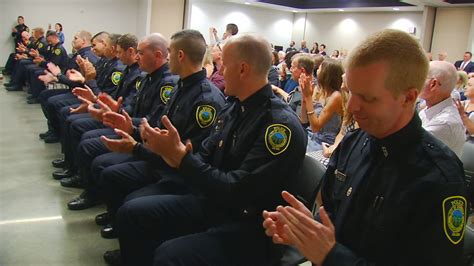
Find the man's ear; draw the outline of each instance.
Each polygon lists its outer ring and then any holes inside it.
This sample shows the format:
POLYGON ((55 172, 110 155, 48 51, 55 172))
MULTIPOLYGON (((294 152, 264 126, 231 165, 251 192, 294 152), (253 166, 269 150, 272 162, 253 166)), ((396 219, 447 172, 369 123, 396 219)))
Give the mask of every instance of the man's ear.
POLYGON ((404 94, 404 104, 410 104, 410 105, 416 102, 419 94, 418 90, 415 88, 411 88, 402 94, 404 94))

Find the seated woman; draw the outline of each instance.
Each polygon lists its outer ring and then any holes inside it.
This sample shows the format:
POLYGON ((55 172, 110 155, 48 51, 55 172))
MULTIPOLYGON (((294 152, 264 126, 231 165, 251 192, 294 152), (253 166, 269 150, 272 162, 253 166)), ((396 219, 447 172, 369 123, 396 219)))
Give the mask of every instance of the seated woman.
POLYGON ((359 127, 357 123, 353 118, 352 114, 347 110, 347 106, 349 97, 349 94, 345 80, 345 74, 342 75, 343 81, 341 88, 341 92, 343 112, 343 119, 340 131, 336 137, 333 146, 326 143, 322 145, 323 150, 321 150, 309 153, 310 156, 316 159, 321 162, 325 166, 327 166, 329 159, 334 151, 347 133, 353 131, 359 127))
POLYGON ((466 72, 462 71, 457 71, 457 76, 456 85, 451 94, 451 97, 456 100, 460 100, 462 101, 466 100, 466 96, 464 95, 465 91, 465 88, 468 80, 468 76, 466 72))
POLYGON ((312 75, 306 75, 302 74, 299 82, 302 94, 302 105, 300 119, 303 124, 309 123, 308 130, 308 141, 307 152, 322 150, 322 143, 333 144, 341 126, 341 119, 343 114, 342 101, 340 90, 342 82, 343 67, 338 61, 331 59, 326 59, 322 64, 318 71, 317 81, 318 89, 313 97, 312 75))
POLYGON ((461 102, 460 100, 455 101, 457 107, 462 120, 464 125, 466 129, 467 139, 469 141, 474 142, 474 76, 468 80, 465 92, 465 96, 467 97, 467 100, 461 102))

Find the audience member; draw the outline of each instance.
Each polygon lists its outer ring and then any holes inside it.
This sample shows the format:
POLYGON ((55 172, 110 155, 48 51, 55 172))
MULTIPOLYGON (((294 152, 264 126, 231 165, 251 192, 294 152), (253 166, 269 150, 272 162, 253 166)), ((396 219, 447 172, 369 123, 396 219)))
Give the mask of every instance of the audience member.
POLYGON ((472 53, 468 51, 464 53, 463 60, 459 60, 454 63, 455 66, 457 70, 461 70, 467 72, 465 73, 469 73, 474 72, 474 62, 471 61, 472 57, 472 53))
POLYGON ((419 112, 423 128, 440 140, 450 148, 460 157, 462 152, 462 148, 465 141, 465 129, 451 97, 451 93, 455 85, 457 75, 455 67, 451 63, 440 61, 432 61, 430 64, 428 75, 423 89, 420 94, 420 98, 426 101, 426 108, 419 112))
POLYGON ((456 106, 464 126, 466 129, 467 140, 473 142, 474 142, 474 77, 470 78, 467 84, 465 95, 468 98, 464 101, 456 100, 456 106))
POLYGON ((308 143, 307 152, 322 150, 323 142, 330 145, 334 144, 335 138, 340 130, 343 113, 342 100, 340 90, 342 82, 342 75, 344 71, 342 66, 339 62, 332 59, 325 59, 318 70, 317 84, 318 83, 317 89, 313 92, 313 79, 311 74, 303 73, 300 77, 299 83, 302 93, 302 106, 300 114, 300 118, 303 124, 309 123, 308 129, 308 143))

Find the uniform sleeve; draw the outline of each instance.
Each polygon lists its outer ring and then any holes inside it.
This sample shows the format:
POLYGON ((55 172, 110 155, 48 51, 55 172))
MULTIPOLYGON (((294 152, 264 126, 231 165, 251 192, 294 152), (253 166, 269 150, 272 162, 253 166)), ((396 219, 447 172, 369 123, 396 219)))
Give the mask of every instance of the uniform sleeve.
MULTIPOLYGON (((293 134, 287 139, 289 144, 281 153, 275 154, 276 151, 266 145, 266 137, 265 130, 260 131, 258 136, 251 145, 239 168, 231 171, 224 171, 211 165, 198 154, 188 154, 184 157, 179 169, 180 175, 184 178, 186 182, 205 194, 209 199, 229 207, 244 208, 252 203, 255 204, 256 199, 261 199, 263 195, 275 193, 275 190, 282 189, 279 185, 292 175, 294 169, 297 169, 302 161, 306 147, 306 140, 303 130, 299 130, 289 126, 293 134), (274 184, 277 188, 271 185, 274 184)), ((267 126, 262 129, 268 129, 267 126)))
MULTIPOLYGON (((191 141, 194 148, 198 151, 201 147, 202 141, 208 137, 211 130, 215 122, 217 115, 220 111, 224 105, 224 100, 220 101, 216 97, 213 102, 209 101, 202 101, 196 104, 193 108, 191 114, 191 119, 190 123, 186 127, 185 132, 179 132, 184 136, 190 136, 192 137, 191 141)), ((184 138, 183 141, 187 141, 184 138)))

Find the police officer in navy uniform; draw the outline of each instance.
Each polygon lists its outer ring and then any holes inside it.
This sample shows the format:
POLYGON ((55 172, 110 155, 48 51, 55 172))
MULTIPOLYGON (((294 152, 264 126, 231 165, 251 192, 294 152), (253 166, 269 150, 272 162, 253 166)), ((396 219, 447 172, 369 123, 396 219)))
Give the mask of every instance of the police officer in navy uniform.
POLYGON ((83 82, 70 79, 67 75, 80 71, 80 67, 78 63, 86 60, 92 64, 97 65, 100 58, 93 53, 91 45, 92 34, 88 31, 80 30, 74 36, 73 43, 73 47, 76 51, 70 59, 69 57, 66 69, 61 69, 55 65, 48 65, 49 74, 52 78, 51 82, 55 81, 68 86, 69 88, 49 90, 45 90, 40 93, 39 100, 41 103, 43 113, 48 121, 48 131, 39 134, 41 139, 47 139, 51 134, 55 138, 56 134, 52 128, 54 123, 50 119, 50 114, 47 107, 48 99, 54 96, 70 92, 72 88, 79 86, 84 86, 83 82))
MULTIPOLYGON (((273 212, 264 212, 266 233, 273 238, 274 243, 293 245, 313 264, 322 265, 459 265, 463 249, 463 239, 469 207, 467 202, 462 164, 450 149, 422 128, 420 119, 414 110, 417 97, 427 79, 428 63, 423 50, 416 40, 408 34, 397 30, 385 30, 371 36, 353 51, 347 63, 346 80, 351 95, 348 104, 348 110, 352 112, 361 129, 347 135, 331 158, 326 173, 323 178, 321 192, 323 204, 315 220, 305 206, 286 191, 282 196, 291 206, 278 208, 273 212)), ((309 86, 309 79, 304 85, 309 86)))
MULTIPOLYGON (((75 156, 82 134, 88 131, 107 127, 102 122, 93 118, 87 111, 87 105, 95 102, 99 99, 93 94, 91 90, 84 88, 76 88, 73 92, 77 95, 89 99, 89 101, 83 103, 78 107, 70 111, 64 108, 61 111, 60 119, 64 129, 63 134, 64 138, 62 144, 65 161, 63 167, 75 172, 77 168, 76 163, 75 156)), ((126 65, 119 83, 116 90, 112 92, 110 96, 115 100, 123 99, 119 100, 125 103, 121 106, 128 106, 133 99, 142 78, 142 73, 137 62, 137 50, 138 40, 134 35, 126 34, 120 37, 117 44, 118 57, 122 63, 126 65)), ((74 180, 70 177, 61 180, 61 185, 66 186, 74 186, 74 180)), ((54 162, 57 165, 59 161, 54 162)))
MULTIPOLYGON (((147 117, 151 126, 163 128, 161 121, 162 115, 166 115, 181 134, 182 139, 188 139, 196 147, 194 152, 200 151, 200 145, 203 140, 208 137, 217 114, 225 104, 225 98, 221 91, 211 82, 206 77, 206 73, 202 66, 202 59, 206 50, 206 44, 203 36, 196 30, 185 30, 174 34, 171 38, 169 60, 171 71, 180 76, 177 87, 162 113, 157 113, 147 117)), ((107 225, 101 232, 103 237, 109 238, 115 236, 112 224, 116 211, 126 196, 133 191, 157 181, 159 175, 155 171, 161 171, 165 168, 169 168, 160 157, 150 152, 140 145, 134 150, 132 143, 141 139, 137 129, 127 132, 134 136, 135 140, 131 140, 129 135, 118 141, 105 139, 107 146, 116 152, 125 152, 127 144, 129 148, 128 152, 133 154, 139 161, 113 165, 104 169, 104 164, 97 161, 106 158, 100 157, 94 160, 91 171, 92 179, 101 179, 99 189, 102 199, 106 200, 111 224, 107 225), (125 142, 128 138, 132 142, 125 142)))
MULTIPOLYGON (((266 238, 260 226, 262 220, 260 214, 263 209, 280 204, 279 190, 283 189, 303 160, 306 144, 306 136, 297 116, 287 105, 273 94, 267 78, 272 56, 270 44, 260 37, 246 35, 229 39, 224 46, 222 72, 226 83, 225 94, 230 96, 230 102, 218 115, 214 127, 199 153, 192 153, 193 145, 180 138, 180 134, 165 115, 162 119, 164 129, 151 128, 148 123, 143 122, 142 138, 146 148, 161 156, 171 169, 161 173, 161 178, 177 184, 183 183, 193 192, 183 194, 169 186, 157 184, 146 190, 154 190, 154 196, 129 198, 118 211, 116 225, 119 236, 122 257, 124 265, 235 265, 266 265, 274 263, 274 259, 279 257, 279 248, 266 238)), ((105 258, 109 263, 118 258, 116 251, 106 253, 105 258)))
POLYGON ((25 31, 29 32, 29 28, 24 23, 24 17, 22 16, 18 16, 17 21, 18 23, 19 24, 12 28, 11 36, 14 38, 15 45, 15 49, 17 47, 18 43, 21 43, 21 34, 24 30, 25 31))
MULTIPOLYGON (((95 45, 100 45, 105 46, 104 53, 105 60, 103 66, 97 74, 95 79, 87 83, 93 90, 96 95, 100 92, 111 92, 115 90, 121 78, 124 67, 117 58, 116 49, 116 43, 120 35, 104 33, 94 39, 95 45)), ((43 140, 47 143, 52 143, 59 142, 60 138, 60 124, 59 117, 61 109, 70 105, 73 109, 82 102, 77 97, 70 92, 61 95, 59 95, 48 98, 47 109, 50 126, 55 129, 56 135, 51 134, 49 137, 43 140)))
MULTIPOLYGON (((118 117, 125 119, 124 111, 130 116, 134 126, 138 126, 142 118, 153 115, 155 113, 161 114, 170 98, 172 90, 177 83, 178 77, 174 75, 170 72, 167 60, 168 50, 167 40, 160 34, 157 33, 146 36, 138 45, 138 61, 140 69, 148 73, 140 82, 139 89, 135 96, 135 100, 129 105, 119 110, 113 110, 113 106, 117 102, 106 97, 108 102, 114 102, 108 107, 112 110, 121 114, 118 117)), ((76 156, 77 166, 79 166, 78 173, 83 182, 90 179, 91 173, 91 163, 97 157, 111 152, 102 142, 99 137, 103 135, 112 137, 117 135, 111 127, 106 129, 99 129, 90 131, 83 134, 76 156)), ((81 210, 97 204, 97 194, 95 184, 85 184, 87 188, 80 196, 75 198, 68 203, 68 208, 72 210, 81 210)), ((129 158, 129 154, 115 154, 112 160, 115 163, 120 163, 129 158)), ((104 111, 101 109, 96 111, 101 115, 95 117, 102 120, 104 111)), ((98 97, 106 102, 102 95, 98 97)))

